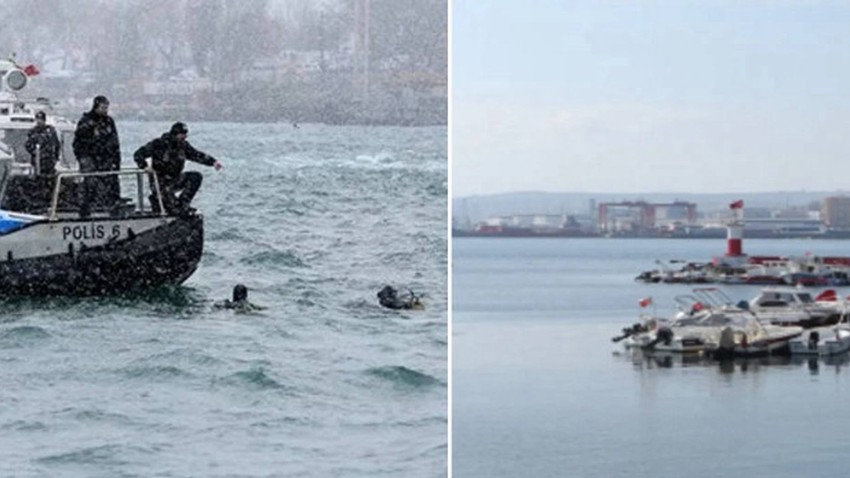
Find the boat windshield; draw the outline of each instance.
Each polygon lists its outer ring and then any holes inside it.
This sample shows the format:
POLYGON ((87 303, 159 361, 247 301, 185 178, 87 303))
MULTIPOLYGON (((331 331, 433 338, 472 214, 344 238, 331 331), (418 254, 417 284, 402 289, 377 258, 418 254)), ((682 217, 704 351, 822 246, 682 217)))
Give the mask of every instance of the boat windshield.
POLYGON ((742 313, 713 312, 704 315, 695 325, 707 327, 723 327, 727 326, 738 327, 748 327, 754 319, 750 314, 742 313))
POLYGON ((811 294, 807 292, 789 291, 765 291, 756 299, 756 305, 763 307, 786 307, 796 303, 807 304, 811 304, 815 301, 811 294))

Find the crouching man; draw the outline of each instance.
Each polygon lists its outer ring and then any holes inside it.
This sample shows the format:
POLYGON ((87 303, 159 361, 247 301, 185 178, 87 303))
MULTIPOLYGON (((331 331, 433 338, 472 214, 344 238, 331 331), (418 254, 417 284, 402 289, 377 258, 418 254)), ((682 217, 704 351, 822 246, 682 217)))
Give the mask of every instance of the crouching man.
MULTIPOLYGON (((201 185, 203 177, 201 173, 192 171, 183 172, 186 160, 213 167, 218 171, 222 169, 222 164, 211 156, 194 148, 187 140, 188 130, 185 124, 181 122, 177 122, 171 127, 170 131, 140 147, 134 154, 134 160, 141 169, 156 172, 162 197, 163 206, 169 214, 190 214, 195 210, 190 207, 191 202, 201 185), (147 158, 151 158, 151 166, 147 164, 147 158)), ((159 204, 156 190, 152 188, 152 192, 149 198, 154 211, 159 212, 159 204)))

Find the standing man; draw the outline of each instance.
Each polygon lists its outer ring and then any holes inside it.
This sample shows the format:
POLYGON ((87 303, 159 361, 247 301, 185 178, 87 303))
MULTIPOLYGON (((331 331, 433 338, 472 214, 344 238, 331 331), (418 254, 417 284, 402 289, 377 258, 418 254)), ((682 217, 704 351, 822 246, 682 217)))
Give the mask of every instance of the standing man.
MULTIPOLYGON (((222 169, 222 164, 211 156, 194 148, 187 140, 188 130, 185 124, 180 121, 171 126, 170 131, 140 147, 134 154, 134 160, 140 169, 146 169, 156 172, 160 189, 163 195, 162 199, 163 205, 169 214, 190 214, 193 210, 190 206, 191 201, 201 185, 203 177, 201 173, 193 171, 183 172, 185 161, 189 160, 208 166, 213 166, 217 171, 222 169), (147 158, 152 158, 151 166, 147 166, 147 158)), ((150 200, 154 211, 158 211, 158 201, 156 195, 156 191, 152 189, 150 200)))
MULTIPOLYGON (((109 101, 105 96, 98 96, 94 98, 91 110, 83 114, 77 125, 73 142, 73 151, 80 165, 80 172, 94 172, 115 171, 119 170, 121 161, 119 139, 114 120, 108 115, 109 101)), ((115 176, 106 177, 86 177, 82 184, 82 193, 80 208, 80 215, 85 218, 90 214, 91 206, 104 207, 114 207, 120 205, 119 177, 115 176)))
POLYGON ((61 146, 57 133, 54 127, 46 124, 46 115, 44 111, 38 111, 35 115, 36 125, 29 130, 27 139, 25 143, 25 147, 32 157, 32 164, 35 169, 37 175, 51 175, 55 174, 55 166, 59 158, 61 146))

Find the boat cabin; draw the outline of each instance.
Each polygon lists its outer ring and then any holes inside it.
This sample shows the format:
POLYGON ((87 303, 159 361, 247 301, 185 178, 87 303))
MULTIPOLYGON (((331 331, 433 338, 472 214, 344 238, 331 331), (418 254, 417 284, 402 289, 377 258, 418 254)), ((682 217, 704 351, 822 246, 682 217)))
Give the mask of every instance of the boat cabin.
POLYGON ((814 304, 815 300, 810 292, 793 289, 783 289, 778 288, 774 289, 763 289, 760 294, 750 302, 751 308, 774 308, 799 307, 814 304))
MULTIPOLYGON (((56 178, 40 175, 38 160, 25 150, 25 145, 29 131, 36 123, 35 114, 44 111, 47 124, 55 128, 61 145, 59 161, 56 166, 57 173, 78 171, 78 165, 72 149, 73 136, 75 131, 75 123, 56 114, 50 101, 46 98, 41 97, 30 99, 24 97, 20 94, 28 82, 28 76, 11 60, 0 60, 0 209, 33 214, 46 213, 56 178)), ((62 185, 61 202, 63 208, 76 208, 77 186, 79 179, 62 185)))

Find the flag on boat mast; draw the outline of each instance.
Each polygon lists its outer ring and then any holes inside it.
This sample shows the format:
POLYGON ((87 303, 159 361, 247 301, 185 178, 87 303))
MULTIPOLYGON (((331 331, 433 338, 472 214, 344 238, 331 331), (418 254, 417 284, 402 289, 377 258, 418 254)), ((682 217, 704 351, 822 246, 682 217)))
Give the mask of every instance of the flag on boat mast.
POLYGON ((640 307, 644 308, 652 304, 653 302, 651 295, 650 297, 646 297, 639 300, 639 303, 640 307))
POLYGON ((744 205, 744 204, 743 200, 738 200, 733 202, 729 204, 730 209, 742 209, 744 205))
POLYGON ((40 71, 35 64, 27 64, 26 66, 22 66, 16 62, 16 53, 12 53, 8 60, 17 68, 23 71, 24 74, 28 77, 37 76, 40 72, 40 71))

